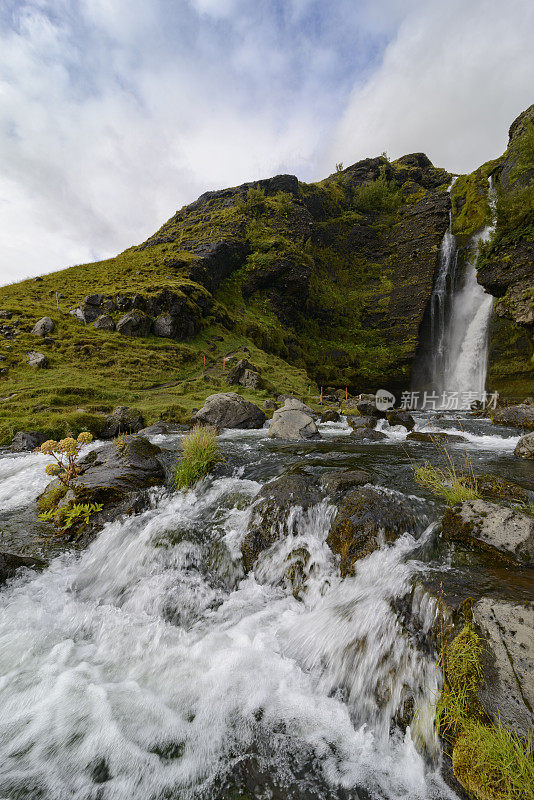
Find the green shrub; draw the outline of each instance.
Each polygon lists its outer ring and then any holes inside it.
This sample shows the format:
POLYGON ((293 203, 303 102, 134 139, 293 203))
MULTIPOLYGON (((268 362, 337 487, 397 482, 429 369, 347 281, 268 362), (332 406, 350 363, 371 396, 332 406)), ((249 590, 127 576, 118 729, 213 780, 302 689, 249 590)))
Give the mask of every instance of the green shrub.
POLYGON ((90 432, 85 431, 80 433, 76 439, 69 437, 63 439, 59 441, 53 440, 48 440, 41 445, 38 449, 41 453, 51 456, 55 462, 47 465, 45 470, 48 475, 57 477, 64 486, 68 487, 70 483, 79 473, 79 469, 78 462, 83 448, 91 442, 93 438, 90 432))
POLYGON ((383 172, 378 179, 369 183, 361 185, 355 189, 353 197, 353 205, 358 209, 364 212, 394 211, 399 208, 403 201, 402 190, 392 181, 388 181, 383 172))
POLYGON ((92 515, 101 511, 104 504, 91 503, 93 504, 86 503, 84 504, 73 504, 67 505, 59 509, 53 508, 38 515, 39 520, 43 522, 50 522, 60 529, 56 537, 67 532, 83 523, 88 524, 92 515))
POLYGON ((175 488, 181 489, 191 488, 212 469, 215 465, 223 460, 219 452, 216 439, 217 435, 216 429, 210 426, 204 426, 196 425, 184 438, 182 442, 182 454, 176 466, 175 477, 175 488))

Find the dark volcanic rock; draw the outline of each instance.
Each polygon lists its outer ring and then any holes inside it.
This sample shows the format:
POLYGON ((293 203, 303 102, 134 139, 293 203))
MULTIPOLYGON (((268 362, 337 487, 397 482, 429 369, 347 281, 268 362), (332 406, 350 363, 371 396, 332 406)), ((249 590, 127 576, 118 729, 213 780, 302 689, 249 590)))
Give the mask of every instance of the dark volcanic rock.
POLYGON ((378 431, 368 427, 363 427, 353 431, 350 436, 352 438, 371 441, 379 441, 387 439, 387 435, 380 431, 378 431))
POLYGON ((384 492, 372 487, 362 487, 347 495, 340 506, 336 518, 327 538, 328 545, 340 558, 341 577, 353 574, 355 561, 369 554, 379 547, 382 537, 386 541, 392 541, 405 532, 414 532, 418 527, 416 519, 407 504, 396 495, 384 492))
POLYGON ((116 329, 120 334, 133 337, 143 337, 150 334, 152 327, 152 319, 139 309, 134 309, 122 317, 117 323, 116 329))
POLYGON ((357 486, 361 486, 373 482, 372 476, 366 470, 346 470, 344 471, 329 471, 322 474, 320 482, 323 488, 330 494, 342 491, 346 491, 357 486))
POLYGON ((407 412, 400 410, 395 409, 390 411, 386 412, 386 417, 390 425, 394 426, 399 425, 403 426, 411 431, 414 428, 415 422, 412 416, 407 412))
POLYGON ((195 420, 203 424, 213 425, 217 428, 236 428, 253 429, 262 427, 266 419, 264 412, 255 405, 233 392, 212 395, 205 399, 204 405, 194 416, 195 420))
POLYGON ((310 288, 311 266, 302 259, 281 254, 275 261, 264 267, 257 267, 248 273, 242 285, 243 297, 248 301, 255 292, 263 292, 269 299, 275 313, 286 324, 293 325, 296 318, 300 318, 301 314, 305 310, 310 288))
POLYGON ((10 578, 14 577, 19 568, 43 569, 46 565, 45 562, 39 559, 29 556, 25 556, 18 554, 5 551, 0 551, 0 585, 10 578))
POLYGON ((278 539, 287 535, 292 531, 293 518, 289 513, 292 506, 299 506, 304 511, 321 501, 322 494, 309 477, 297 474, 291 474, 282 476, 264 486, 260 491, 253 509, 247 532, 241 546, 244 567, 247 572, 252 568, 258 556, 278 539))
POLYGON ((237 240, 229 239, 225 240, 202 242, 190 249, 197 258, 189 267, 189 278, 207 288, 210 292, 214 292, 225 278, 241 266, 249 252, 249 247, 246 242, 237 240))
POLYGON ((528 430, 534 430, 534 406, 526 404, 518 404, 520 405, 510 406, 495 414, 492 420, 494 424, 516 427, 528 430))
POLYGON ((127 407, 119 406, 105 420, 103 428, 99 435, 102 439, 110 439, 122 434, 129 434, 136 433, 144 427, 144 422, 143 417, 140 411, 136 409, 127 407))
POLYGON ((46 441, 48 437, 43 433, 36 431, 18 431, 13 438, 10 445, 10 449, 17 452, 28 451, 34 450, 46 441))
POLYGON ((100 330, 114 331, 115 327, 114 322, 112 318, 109 314, 102 314, 97 317, 93 324, 95 329, 100 330))

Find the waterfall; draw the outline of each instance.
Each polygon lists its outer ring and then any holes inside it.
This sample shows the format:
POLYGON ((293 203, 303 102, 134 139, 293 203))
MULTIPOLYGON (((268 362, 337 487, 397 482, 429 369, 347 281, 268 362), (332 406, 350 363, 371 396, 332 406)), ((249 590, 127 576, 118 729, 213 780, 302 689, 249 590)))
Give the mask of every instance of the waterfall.
POLYGON ((468 408, 474 400, 482 400, 484 396, 487 368, 489 331, 493 302, 492 296, 486 293, 477 280, 476 264, 479 244, 488 240, 494 231, 495 191, 490 177, 489 182, 489 201, 492 219, 491 223, 478 233, 472 236, 468 246, 470 253, 461 285, 457 286, 458 251, 456 238, 452 231, 452 218, 441 243, 438 272, 430 300, 430 342, 427 350, 426 385, 422 387, 438 395, 438 404, 443 407, 452 402, 455 408, 468 408))

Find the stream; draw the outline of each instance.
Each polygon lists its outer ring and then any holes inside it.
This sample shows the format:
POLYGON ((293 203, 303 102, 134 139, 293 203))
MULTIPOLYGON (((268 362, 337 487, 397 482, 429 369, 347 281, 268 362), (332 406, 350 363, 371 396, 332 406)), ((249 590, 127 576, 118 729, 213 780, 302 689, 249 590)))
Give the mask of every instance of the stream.
MULTIPOLYGON (((0 800, 285 800, 446 800, 457 797, 440 776, 442 755, 433 728, 433 707, 441 686, 431 634, 437 610, 432 593, 443 580, 455 602, 470 596, 532 597, 531 575, 527 571, 492 568, 438 536, 443 505, 413 482, 413 463, 439 462, 439 453, 432 443, 406 440, 407 429, 378 423, 388 439, 370 443, 349 438, 350 427, 345 422, 320 424, 321 440, 302 442, 267 440, 265 431, 226 431, 218 438, 225 461, 192 491, 175 493, 162 488, 150 490, 150 505, 144 512, 110 523, 84 552, 59 552, 44 571, 23 570, 0 590, 0 800), (307 510, 288 508, 291 533, 262 553, 250 575, 244 576, 239 553, 255 497, 264 483, 292 469, 317 477, 328 469, 366 468, 383 490, 404 495, 421 524, 417 535, 405 534, 359 561, 355 576, 342 580, 326 539, 336 509, 326 500, 307 510), (288 563, 298 549, 307 548, 304 592, 297 600, 287 576, 288 563)), ((459 465, 467 452, 476 473, 494 473, 532 489, 531 465, 513 455, 519 432, 461 413, 416 413, 416 430, 461 433, 466 439, 446 446, 459 465)), ((36 521, 35 500, 48 481, 44 455, 0 453, 0 548, 38 553, 45 527, 36 521)), ((176 450, 183 434, 151 436, 153 443, 176 450)))

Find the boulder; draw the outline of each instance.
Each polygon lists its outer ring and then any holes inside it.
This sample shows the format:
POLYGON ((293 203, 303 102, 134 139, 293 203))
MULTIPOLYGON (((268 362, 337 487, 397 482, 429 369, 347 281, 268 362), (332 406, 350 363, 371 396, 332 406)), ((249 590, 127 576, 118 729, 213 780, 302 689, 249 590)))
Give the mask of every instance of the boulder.
POLYGON ((45 562, 39 559, 29 556, 22 555, 5 551, 0 551, 0 585, 10 578, 14 577, 19 568, 42 569, 46 566, 45 562))
POLYGON ((117 323, 116 329, 120 334, 133 337, 144 337, 150 334, 152 326, 152 319, 145 314, 141 309, 134 309, 119 319, 117 323))
POLYGON ((194 419, 202 424, 208 424, 220 429, 225 428, 237 429, 241 428, 248 429, 256 429, 262 427, 266 419, 264 412, 254 404, 233 392, 213 394, 206 399, 202 408, 194 415, 194 419))
POLYGON ((160 420, 155 423, 138 431, 138 435, 142 436, 163 435, 176 433, 187 429, 187 426, 179 425, 175 423, 160 420))
POLYGON ((244 567, 246 571, 251 569, 258 556, 278 539, 291 533, 295 518, 289 513, 292 506, 298 506, 305 511, 322 500, 322 494, 309 477, 301 474, 284 475, 265 485, 260 491, 255 502, 246 534, 241 546, 244 567))
POLYGON ((357 403, 356 406, 357 411, 363 416, 367 416, 377 418, 386 418, 386 413, 378 409, 375 403, 367 400, 362 400, 357 403))
POLYGON ((91 294, 93 295, 86 296, 84 300, 85 304, 98 307, 102 304, 104 298, 104 294, 91 294))
POLYGON ((534 728, 534 603, 528 602, 521 604, 484 597, 473 606, 473 620, 486 641, 482 656, 484 683, 478 693, 485 710, 493 719, 496 724, 501 723, 526 739, 531 735, 534 728))
POLYGON ((450 434, 443 432, 432 432, 410 431, 407 436, 407 440, 413 441, 426 442, 434 444, 437 442, 464 442, 467 440, 462 435, 456 434, 450 434))
POLYGON ((142 414, 139 410, 132 408, 119 406, 105 419, 103 428, 99 435, 100 438, 106 439, 110 439, 122 434, 131 434, 136 433, 144 427, 144 422, 142 414))
POLYGON ((442 520, 442 531, 445 538, 476 548, 487 551, 508 561, 512 560, 523 565, 534 565, 534 517, 485 500, 476 499, 464 502, 447 510, 442 520))
POLYGON ((100 314, 93 323, 94 328, 99 330, 115 331, 115 326, 114 322, 112 318, 109 314, 100 314))
POLYGON ((355 562, 359 559, 368 555, 380 546, 382 541, 392 541, 405 532, 414 532, 417 528, 417 521, 409 506, 399 496, 373 487, 363 486, 348 494, 342 502, 327 539, 327 543, 335 554, 340 557, 340 568, 342 577, 353 574, 355 562))
POLYGON ((373 482, 371 474, 364 470, 352 470, 338 471, 337 470, 323 473, 320 480, 321 485, 329 495, 342 491, 346 491, 355 487, 364 485, 373 482))
POLYGON ((51 333, 54 329, 54 323, 51 318, 47 317, 43 317, 35 324, 31 332, 33 336, 38 336, 42 337, 46 336, 51 333))
POLYGON ((49 438, 43 433, 36 431, 18 431, 13 438, 10 445, 10 449, 15 452, 32 451, 41 445, 49 438))
POLYGON ((261 383, 257 368, 245 358, 238 361, 235 365, 230 368, 227 378, 227 383, 230 385, 239 385, 248 386, 251 388, 258 388, 261 383), (251 385, 256 382, 258 386, 253 386, 251 385))
POLYGON ((352 415, 346 417, 348 423, 353 430, 357 430, 363 428, 374 428, 379 420, 375 417, 372 417, 356 415, 352 415))
POLYGON ((331 422, 339 422, 340 418, 340 414, 336 411, 331 409, 322 413, 320 417, 320 423, 331 422))
POLYGON ((300 439, 319 438, 319 433, 313 417, 301 408, 307 408, 299 400, 286 400, 284 406, 275 411, 270 424, 268 436, 271 438, 290 439, 300 439))
MULTIPOLYGON (((174 456, 139 436, 125 436, 121 443, 109 442, 85 456, 79 463, 80 474, 70 482, 69 489, 56 507, 61 508, 80 503, 99 504, 103 506, 102 510, 92 515, 88 525, 83 524, 70 532, 65 538, 75 538, 78 544, 85 545, 104 524, 115 519, 121 514, 140 511, 146 504, 146 496, 142 490, 165 482, 174 456)), ((51 492, 60 483, 57 479, 46 487, 44 494, 51 492)))
POLYGON ((28 364, 32 367, 36 369, 43 369, 49 366, 48 358, 43 354, 39 352, 35 351, 29 351, 27 354, 27 358, 28 364))
POLYGON ((507 407, 493 416, 492 421, 495 424, 521 428, 534 431, 534 406, 527 404, 519 404, 519 405, 507 407))
POLYGON ((516 446, 514 452, 515 456, 528 459, 534 459, 534 431, 521 437, 516 446))
MULTIPOLYGON (((89 324, 95 321, 102 313, 102 311, 99 305, 90 303, 84 302, 74 311, 75 316, 81 319, 85 324, 89 324)), ((97 296, 89 296, 93 298, 97 296)))
POLYGON ((262 404, 262 409, 266 411, 269 410, 275 410, 279 407, 275 400, 269 399, 262 404))
POLYGON ((263 385, 262 380, 260 376, 257 372, 250 370, 245 370, 240 380, 240 384, 244 387, 252 389, 261 389, 263 385))
POLYGON ((380 431, 375 430, 372 428, 364 427, 359 429, 355 430, 350 434, 351 438, 370 441, 379 441, 387 439, 387 435, 380 431))
POLYGON ((394 409, 386 412, 386 418, 391 426, 396 426, 398 425, 403 426, 410 431, 414 428, 415 422, 411 414, 402 410, 394 409))

